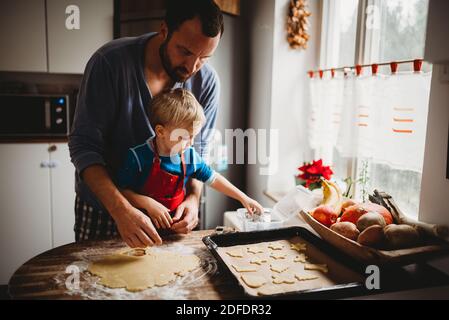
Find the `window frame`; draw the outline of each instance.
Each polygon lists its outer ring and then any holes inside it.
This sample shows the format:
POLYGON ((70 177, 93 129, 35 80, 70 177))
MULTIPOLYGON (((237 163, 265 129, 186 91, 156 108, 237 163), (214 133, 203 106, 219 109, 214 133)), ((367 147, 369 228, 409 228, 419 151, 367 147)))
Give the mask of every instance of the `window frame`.
MULTIPOLYGON (((373 6, 377 8, 379 17, 385 19, 382 15, 383 6, 381 0, 358 0, 355 52, 352 66, 384 62, 379 60, 381 28, 373 29, 367 28, 367 15, 369 6, 373 6)), ((319 68, 322 69, 348 67, 335 64, 335 56, 331 57, 334 50, 330 50, 335 47, 335 42, 339 35, 339 29, 328 27, 335 24, 335 20, 337 16, 337 1, 331 0, 322 0, 322 6, 321 4, 322 14, 320 47, 319 68)), ((353 157, 348 160, 348 164, 346 172, 347 177, 339 177, 337 178, 344 179, 350 176, 354 179, 354 184, 351 190, 351 195, 356 197, 359 186, 357 182, 360 169, 364 159, 353 157)), ((313 150, 316 157, 320 150, 313 150)), ((448 165, 447 174, 449 179, 449 163, 448 165)), ((331 161, 334 161, 333 151, 331 161)), ((369 165, 368 170, 368 175, 371 170, 369 165)))

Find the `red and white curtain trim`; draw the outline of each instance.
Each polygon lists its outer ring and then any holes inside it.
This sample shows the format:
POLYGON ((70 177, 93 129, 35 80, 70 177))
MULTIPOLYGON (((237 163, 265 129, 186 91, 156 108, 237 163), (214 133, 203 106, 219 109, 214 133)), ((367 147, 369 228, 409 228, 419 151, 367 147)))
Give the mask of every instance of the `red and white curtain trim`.
POLYGON ((422 72, 423 60, 415 60, 377 64, 313 71, 309 71, 309 108, 308 127, 310 147, 316 151, 315 157, 319 157, 332 164, 332 156, 335 148, 341 157, 355 157, 369 159, 378 163, 384 163, 396 168, 421 172, 424 158, 426 129, 431 76, 431 72, 422 72), (411 63, 414 71, 398 72, 398 64, 411 63), (390 66, 388 73, 380 74, 379 66, 390 66), (372 72, 363 72, 368 69, 372 72))

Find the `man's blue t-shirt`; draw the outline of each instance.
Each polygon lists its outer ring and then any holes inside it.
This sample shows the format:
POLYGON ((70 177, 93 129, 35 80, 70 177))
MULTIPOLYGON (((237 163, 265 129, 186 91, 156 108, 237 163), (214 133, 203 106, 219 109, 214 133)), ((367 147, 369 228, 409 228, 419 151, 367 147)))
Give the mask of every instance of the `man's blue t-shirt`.
MULTIPOLYGON (((125 161, 118 171, 115 183, 119 188, 130 189, 137 193, 141 192, 148 178, 153 162, 155 152, 149 140, 143 144, 129 149, 125 161)), ((215 173, 205 162, 193 148, 189 147, 184 150, 184 155, 186 167, 184 186, 189 177, 191 177, 210 185, 215 180, 215 173)), ((182 172, 180 154, 172 156, 160 156, 161 165, 161 169, 171 174, 181 176, 182 172)))
MULTIPOLYGON (((150 33, 138 37, 124 38, 111 41, 99 49, 88 62, 80 88, 74 121, 69 138, 69 146, 71 158, 76 168, 76 192, 81 199, 96 208, 105 210, 81 178, 80 174, 86 168, 92 165, 99 164, 104 165, 112 178, 116 176, 119 168, 125 159, 128 149, 137 145, 145 143, 149 138, 154 136, 154 131, 150 124, 148 117, 148 108, 151 104, 152 96, 146 81, 144 69, 145 49, 148 40, 157 33, 150 33)), ((203 128, 196 138, 194 146, 202 158, 208 154, 207 146, 216 122, 220 87, 218 76, 210 65, 205 64, 199 71, 184 83, 175 83, 174 88, 181 87, 192 92, 203 108, 206 118, 206 122, 203 128)))

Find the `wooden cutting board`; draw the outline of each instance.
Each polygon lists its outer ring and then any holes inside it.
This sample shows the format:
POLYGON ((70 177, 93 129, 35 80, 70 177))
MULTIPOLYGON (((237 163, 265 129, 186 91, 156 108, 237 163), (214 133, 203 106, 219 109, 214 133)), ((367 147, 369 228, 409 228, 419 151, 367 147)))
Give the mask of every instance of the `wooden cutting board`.
POLYGON ((73 243, 50 250, 33 258, 20 267, 11 278, 9 284, 9 293, 12 299, 240 299, 245 297, 243 291, 229 274, 219 274, 216 261, 202 242, 202 238, 211 234, 215 230, 206 230, 204 231, 195 231, 187 235, 172 235, 164 237, 164 243, 161 249, 173 250, 197 255, 201 260, 201 267, 191 275, 170 284, 166 287, 154 288, 137 293, 131 293, 123 289, 109 289, 97 284, 98 279, 90 275, 85 269, 89 262, 127 247, 121 239, 102 241, 93 241, 78 243, 73 243), (79 286, 75 286, 76 274, 79 274, 79 286))

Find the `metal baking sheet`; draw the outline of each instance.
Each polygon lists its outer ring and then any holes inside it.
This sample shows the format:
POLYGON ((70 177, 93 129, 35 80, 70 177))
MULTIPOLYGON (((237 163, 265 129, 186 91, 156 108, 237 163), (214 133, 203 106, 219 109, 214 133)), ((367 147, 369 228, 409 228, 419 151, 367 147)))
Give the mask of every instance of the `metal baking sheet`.
POLYGON ((251 297, 274 298, 290 297, 335 298, 359 294, 365 291, 364 282, 365 278, 364 266, 347 256, 339 252, 306 229, 301 227, 292 227, 280 229, 261 231, 231 233, 218 235, 213 235, 203 238, 203 241, 218 261, 220 266, 232 274, 247 296, 251 297), (247 253, 241 258, 228 256, 227 251, 241 248, 245 253, 248 247, 256 245, 263 248, 267 248, 270 243, 279 243, 284 244, 284 249, 280 250, 286 255, 284 259, 277 260, 269 257, 275 250, 265 249, 263 253, 253 254, 247 253), (308 258, 306 263, 321 264, 326 264, 329 272, 325 273, 320 271, 310 270, 305 271, 303 263, 291 263, 293 258, 300 253, 290 249, 289 243, 305 243, 307 247, 305 254, 308 258), (292 284, 273 284, 273 276, 286 275, 291 277, 298 273, 318 276, 318 279, 303 281, 296 281, 292 284), (259 288, 250 288, 241 278, 246 274, 262 276, 267 282, 259 288), (250 266, 250 259, 257 256, 268 261, 256 266, 257 272, 237 272, 233 266, 250 266), (281 273, 277 273, 271 270, 270 266, 273 262, 289 265, 289 269, 281 273))

